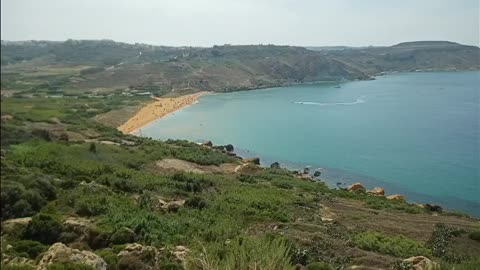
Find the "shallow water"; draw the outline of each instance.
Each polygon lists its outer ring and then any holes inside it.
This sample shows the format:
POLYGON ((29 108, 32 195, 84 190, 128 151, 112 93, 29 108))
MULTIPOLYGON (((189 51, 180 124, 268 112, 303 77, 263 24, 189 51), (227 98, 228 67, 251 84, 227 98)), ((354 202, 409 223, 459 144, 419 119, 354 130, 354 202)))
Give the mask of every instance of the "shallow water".
POLYGON ((210 140, 217 144, 233 144, 243 156, 260 156, 265 166, 276 160, 289 167, 298 167, 309 165, 315 168, 322 168, 322 179, 331 183, 360 181, 369 187, 384 186, 387 193, 401 193, 406 195, 408 200, 438 203, 449 208, 460 209, 480 217, 480 72, 463 72, 402 73, 379 77, 374 81, 360 81, 341 83, 324 83, 202 96, 199 102, 158 120, 140 130, 142 136, 164 139, 171 138, 197 141, 210 140))

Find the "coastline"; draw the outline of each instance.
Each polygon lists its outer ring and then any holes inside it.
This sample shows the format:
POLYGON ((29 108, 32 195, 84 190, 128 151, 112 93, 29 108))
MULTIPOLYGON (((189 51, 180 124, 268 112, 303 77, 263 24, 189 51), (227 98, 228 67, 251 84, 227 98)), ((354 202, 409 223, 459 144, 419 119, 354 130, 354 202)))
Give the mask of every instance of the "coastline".
POLYGON ((116 128, 120 131, 125 134, 131 134, 135 132, 139 129, 152 122, 184 107, 192 104, 196 102, 199 97, 210 92, 204 91, 196 93, 187 95, 173 98, 154 98, 154 101, 147 104, 137 111, 134 116, 130 118, 124 123, 116 128))

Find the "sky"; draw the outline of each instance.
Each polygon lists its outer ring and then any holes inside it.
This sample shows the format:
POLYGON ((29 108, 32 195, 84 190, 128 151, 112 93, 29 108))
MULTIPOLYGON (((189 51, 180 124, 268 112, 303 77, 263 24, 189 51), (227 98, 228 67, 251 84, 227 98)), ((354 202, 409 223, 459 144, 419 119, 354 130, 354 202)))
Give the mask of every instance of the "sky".
POLYGON ((110 39, 124 42, 176 46, 208 46, 226 44, 266 44, 312 46, 327 46, 344 45, 348 46, 391 45, 406 41, 429 40, 446 40, 471 45, 480 45, 480 31, 479 27, 480 0, 344 0, 158 0, 1 0, 1 40, 53 40, 80 39, 110 39))

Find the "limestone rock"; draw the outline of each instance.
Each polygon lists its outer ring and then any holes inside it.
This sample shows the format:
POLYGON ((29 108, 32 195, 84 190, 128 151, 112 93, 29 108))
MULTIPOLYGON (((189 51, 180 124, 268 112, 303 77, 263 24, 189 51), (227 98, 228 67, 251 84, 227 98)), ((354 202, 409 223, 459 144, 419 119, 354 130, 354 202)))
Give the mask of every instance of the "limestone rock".
POLYGON ((80 240, 79 238, 78 241, 82 241, 88 237, 90 231, 91 225, 91 221, 85 218, 71 216, 66 218, 63 224, 64 225, 65 231, 72 232, 80 236, 80 240))
POLYGON ((179 245, 180 246, 176 246, 174 251, 172 251, 172 253, 179 262, 183 263, 185 261, 187 253, 190 251, 189 249, 183 246, 179 245))
POLYGON ((423 256, 414 256, 416 257, 411 257, 404 260, 402 261, 405 263, 409 263, 413 265, 413 268, 411 269, 418 270, 434 270, 437 265, 436 263, 427 258, 423 256))
POLYGON ((142 264, 145 269, 155 269, 159 262, 160 258, 160 251, 156 248, 152 246, 144 246, 140 244, 136 243, 132 243, 127 245, 124 249, 117 254, 117 257, 120 257, 120 260, 127 258, 130 260, 134 259, 138 263, 142 264))
POLYGON ((348 187, 348 191, 353 192, 360 191, 364 191, 365 189, 365 187, 359 183, 358 182, 353 184, 348 187))
POLYGON ((107 266, 106 262, 99 256, 92 252, 88 251, 81 251, 77 249, 73 249, 68 247, 62 243, 56 243, 51 246, 38 263, 37 270, 46 270, 48 266, 53 263, 69 263, 84 264, 92 267, 97 270, 106 270, 107 266))
POLYGON ((390 195, 386 197, 389 200, 403 200, 405 199, 403 195, 399 194, 392 194, 394 195, 390 195))
POLYGON ((31 223, 32 219, 31 217, 26 217, 22 218, 10 219, 3 222, 1 228, 2 228, 2 232, 7 233, 14 233, 23 231, 27 226, 31 223))
POLYGON ((384 188, 380 187, 376 187, 371 190, 367 191, 370 194, 378 196, 384 196, 385 194, 384 188))

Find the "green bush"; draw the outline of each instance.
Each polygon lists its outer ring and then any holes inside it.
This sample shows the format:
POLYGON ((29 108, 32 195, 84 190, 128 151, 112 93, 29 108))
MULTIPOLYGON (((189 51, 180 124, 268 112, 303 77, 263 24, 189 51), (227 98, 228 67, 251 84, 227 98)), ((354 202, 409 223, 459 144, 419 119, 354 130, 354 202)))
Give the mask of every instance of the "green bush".
POLYGON ((26 239, 30 239, 38 241, 44 244, 51 244, 57 241, 63 229, 61 224, 59 220, 55 217, 51 215, 45 214, 38 214, 33 217, 31 222, 25 231, 24 236, 26 239))
POLYGON ((13 249, 16 254, 21 257, 27 257, 33 259, 34 259, 41 253, 46 251, 48 247, 39 242, 30 240, 20 240, 13 243, 12 242, 13 249))
POLYGON ((313 262, 315 263, 311 263, 306 266, 306 270, 333 270, 333 266, 332 268, 329 264, 322 262, 313 262))
POLYGON ((107 264, 107 270, 117 270, 117 266, 118 260, 119 259, 117 255, 112 249, 108 248, 107 249, 97 250, 95 253, 104 259, 104 260, 107 264))
POLYGON ((465 231, 454 228, 449 227, 443 224, 436 224, 435 228, 430 238, 427 243, 427 245, 432 251, 432 255, 438 257, 442 257, 447 255, 449 243, 452 237, 456 237, 465 231))
POLYGON ((397 257, 407 258, 407 257, 423 255, 425 256, 430 254, 432 252, 421 244, 413 240, 407 238, 403 236, 388 236, 381 233, 377 232, 368 231, 354 235, 352 239, 353 244, 360 248, 365 250, 377 252, 382 254, 391 255, 397 257))
POLYGON ((110 239, 110 242, 114 244, 122 244, 131 243, 135 241, 135 233, 131 230, 125 227, 122 227, 119 229, 114 233, 112 235, 110 239))
POLYGON ((49 265, 47 268, 47 270, 96 270, 93 267, 83 264, 65 263, 56 263, 49 265))
POLYGON ((480 243, 480 231, 474 231, 470 233, 469 234, 469 238, 473 240, 479 241, 480 243))
POLYGON ((206 208, 208 204, 207 201, 202 198, 198 196, 193 196, 195 197, 189 198, 185 201, 185 206, 202 210, 202 209, 206 208))
POLYGON ((289 247, 285 239, 281 238, 270 239, 247 237, 239 237, 226 244, 224 243, 214 243, 201 247, 187 258, 187 269, 195 270, 206 269, 244 270, 260 269, 290 270, 294 267, 290 264, 289 247))
POLYGON ((0 267, 0 269, 5 270, 35 270, 36 268, 37 267, 26 265, 6 265, 2 264, 0 267))

